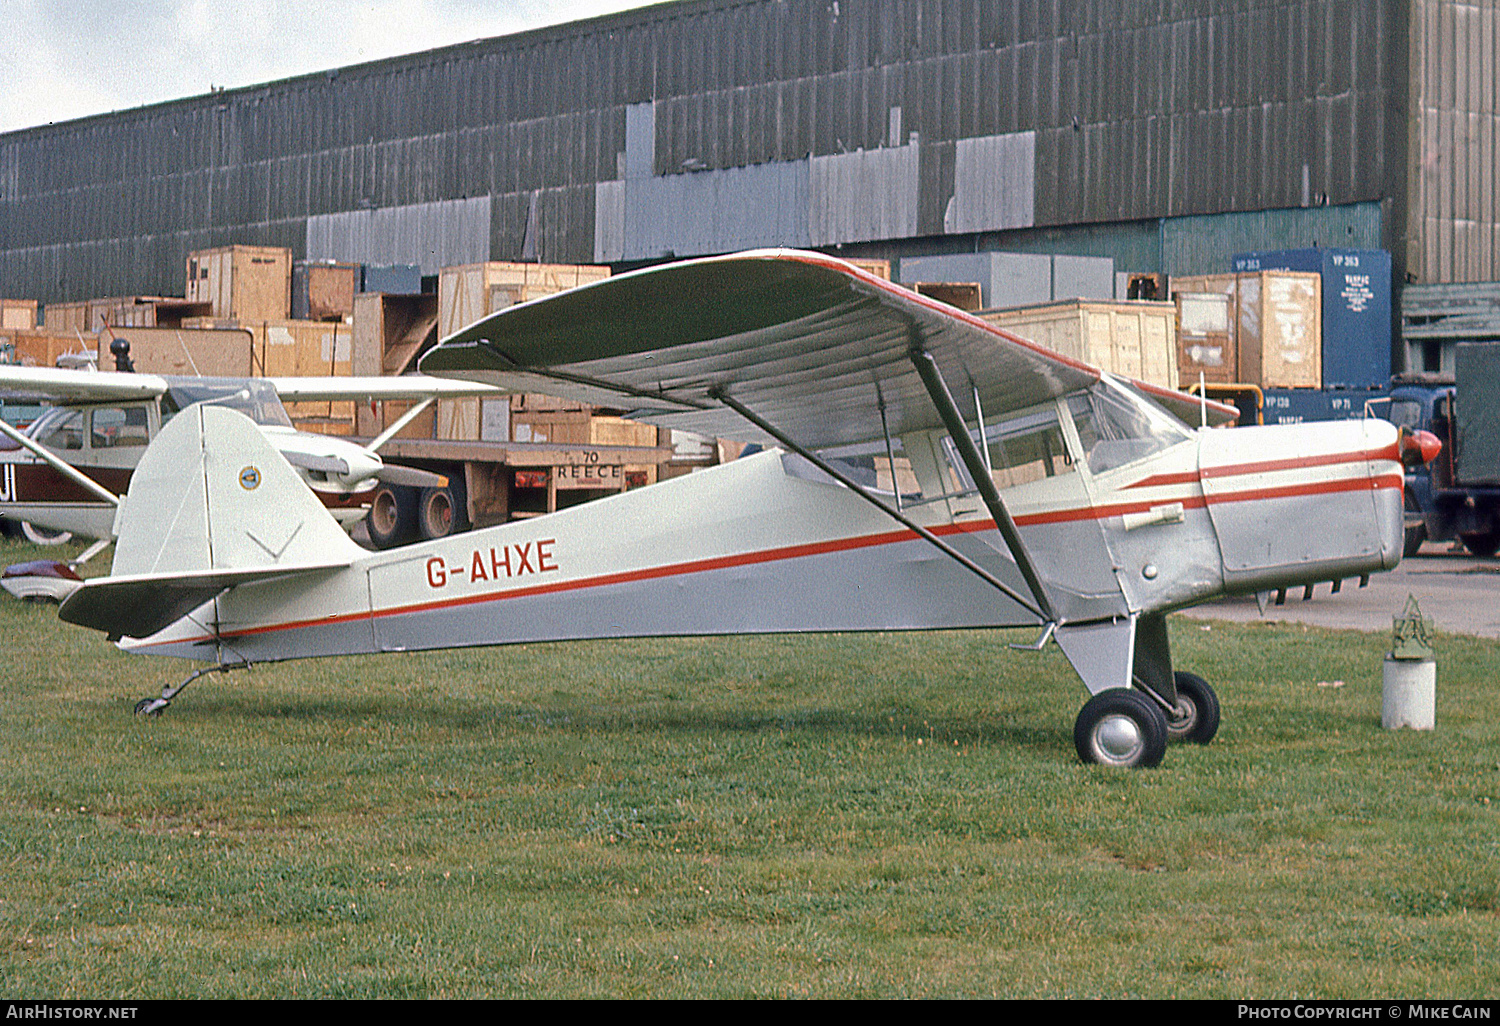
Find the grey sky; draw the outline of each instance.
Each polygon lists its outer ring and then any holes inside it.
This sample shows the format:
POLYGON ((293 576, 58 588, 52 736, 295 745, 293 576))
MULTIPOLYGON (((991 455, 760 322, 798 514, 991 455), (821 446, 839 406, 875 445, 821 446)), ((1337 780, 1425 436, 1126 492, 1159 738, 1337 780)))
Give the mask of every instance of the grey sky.
POLYGON ((213 87, 233 88, 647 5, 645 0, 233 0, 5 0, 4 31, 0 31, 0 131, 9 131, 206 93, 213 87))

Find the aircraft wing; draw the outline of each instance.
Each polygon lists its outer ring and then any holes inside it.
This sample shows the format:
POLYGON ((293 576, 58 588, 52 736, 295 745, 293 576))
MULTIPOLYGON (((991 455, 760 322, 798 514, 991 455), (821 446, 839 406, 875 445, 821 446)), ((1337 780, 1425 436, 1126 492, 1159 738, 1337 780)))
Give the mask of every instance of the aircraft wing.
POLYGON ((867 441, 882 436, 882 406, 891 435, 944 426, 910 354, 919 348, 932 356, 963 414, 973 420, 975 393, 986 417, 1033 405, 1087 386, 1099 378, 1099 370, 1045 349, 951 307, 817 253, 769 250, 679 263, 624 274, 493 314, 443 341, 421 359, 422 372, 488 383, 513 391, 542 392, 624 410, 637 419, 712 436, 771 441, 719 400, 725 394, 811 449, 867 441))
POLYGON ((275 388, 282 402, 364 400, 388 399, 395 400, 420 400, 430 398, 455 398, 477 396, 498 396, 505 393, 493 385, 413 374, 387 377, 276 377, 265 379, 275 388))
POLYGON ((167 380, 154 374, 145 374, 0 365, 0 391, 45 397, 61 402, 122 401, 152 398, 162 395, 168 388, 167 380))

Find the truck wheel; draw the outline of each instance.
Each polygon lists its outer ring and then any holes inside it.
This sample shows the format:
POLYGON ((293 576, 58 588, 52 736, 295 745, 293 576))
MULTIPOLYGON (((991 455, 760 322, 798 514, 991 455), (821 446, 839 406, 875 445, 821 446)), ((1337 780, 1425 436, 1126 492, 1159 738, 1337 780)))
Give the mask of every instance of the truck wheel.
POLYGON ((377 489, 372 499, 370 511, 367 517, 367 529, 372 543, 380 550, 395 547, 413 539, 417 531, 417 494, 413 489, 401 486, 382 484, 377 489))
POLYGON ((1485 557, 1493 556, 1500 547, 1500 531, 1492 530, 1485 532, 1463 534, 1459 537, 1474 556, 1485 557))
POLYGON ((1421 520, 1421 511, 1413 493, 1406 491, 1404 506, 1407 524, 1404 534, 1403 558, 1410 558, 1416 556, 1427 537, 1426 525, 1421 520))
POLYGON ((422 490, 418 508, 420 533, 424 539, 437 539, 467 530, 468 522, 464 500, 451 485, 443 488, 427 488, 422 490))

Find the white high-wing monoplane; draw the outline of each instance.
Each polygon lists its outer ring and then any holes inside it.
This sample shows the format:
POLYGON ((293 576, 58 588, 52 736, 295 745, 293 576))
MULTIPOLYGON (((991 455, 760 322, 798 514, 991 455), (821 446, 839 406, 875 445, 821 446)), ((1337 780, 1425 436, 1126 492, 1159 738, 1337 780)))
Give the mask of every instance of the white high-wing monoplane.
MULTIPOLYGON (((105 542, 112 537, 116 508, 145 449, 166 422, 191 404, 206 402, 237 410, 252 419, 340 522, 350 528, 364 516, 378 482, 442 489, 448 482, 439 474, 385 463, 376 450, 435 398, 495 393, 490 386, 420 376, 377 378, 219 378, 0 366, 0 390, 41 397, 55 403, 22 432, 0 421, 0 515, 22 522, 29 539, 43 543, 76 535, 105 542), (282 401, 366 401, 376 399, 411 400, 421 404, 367 446, 339 437, 295 430, 282 401)), ((7 570, 3 586, 24 597, 62 598, 79 580, 50 560, 7 570)))
POLYGON ((1142 390, 821 254, 770 251, 686 262, 624 275, 498 313, 445 340, 421 361, 424 372, 628 409, 647 422, 777 447, 733 463, 527 521, 373 554, 354 546, 245 418, 207 403, 174 418, 144 457, 124 503, 112 575, 89 581, 61 606, 62 619, 106 632, 127 650, 214 663, 136 708, 155 714, 200 673, 299 657, 604 637, 1035 626, 1035 649, 1055 639, 1092 695, 1077 719, 1074 741, 1083 760, 1118 765, 1155 765, 1170 737, 1206 743, 1218 729, 1218 700, 1204 680, 1172 669, 1166 613, 1224 595, 1338 583, 1394 567, 1402 555, 1402 441, 1385 420, 1191 431, 1142 390))

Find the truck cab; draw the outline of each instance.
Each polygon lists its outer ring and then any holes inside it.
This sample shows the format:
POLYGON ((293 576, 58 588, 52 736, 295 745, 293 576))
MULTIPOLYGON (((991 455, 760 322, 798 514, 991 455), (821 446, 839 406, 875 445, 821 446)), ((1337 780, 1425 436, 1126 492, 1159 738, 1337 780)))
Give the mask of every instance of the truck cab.
POLYGON ((1387 417, 1399 427, 1432 432, 1442 444, 1442 451, 1430 464, 1407 467, 1405 489, 1405 554, 1414 555, 1425 539, 1440 542, 1458 539, 1475 555, 1488 558, 1500 550, 1500 447, 1495 444, 1493 423, 1500 410, 1500 378, 1494 377, 1492 364, 1500 368, 1500 343, 1464 344, 1458 345, 1454 378, 1422 373, 1394 378, 1387 417))

